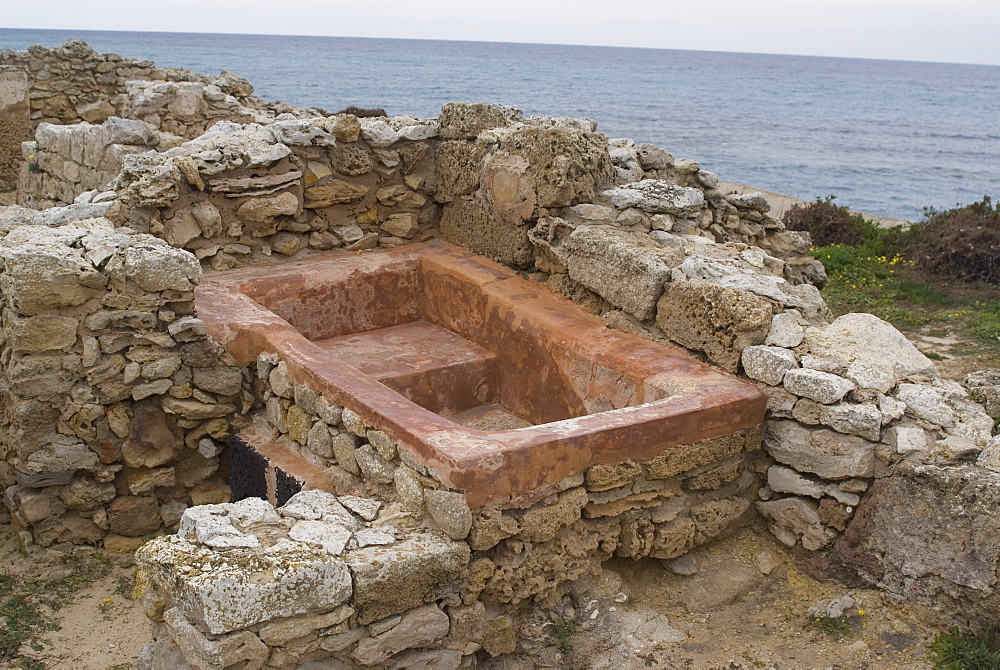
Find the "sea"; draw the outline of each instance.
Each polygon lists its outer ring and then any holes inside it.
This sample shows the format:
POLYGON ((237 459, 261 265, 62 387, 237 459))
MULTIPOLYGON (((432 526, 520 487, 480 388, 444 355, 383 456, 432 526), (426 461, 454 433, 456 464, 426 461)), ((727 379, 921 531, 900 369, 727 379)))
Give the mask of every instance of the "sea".
POLYGON ((389 115, 437 116, 446 102, 495 102, 519 106, 525 113, 592 118, 606 135, 657 144, 679 157, 695 159, 722 179, 809 200, 835 195, 835 202, 874 215, 920 221, 927 208, 942 209, 1000 195, 1000 67, 995 66, 658 49, 395 39, 180 33, 0 29, 0 48, 22 49, 33 44, 58 46, 71 36, 88 42, 93 48, 213 75, 227 69, 251 81, 259 97, 336 111, 349 105, 384 108, 389 115))

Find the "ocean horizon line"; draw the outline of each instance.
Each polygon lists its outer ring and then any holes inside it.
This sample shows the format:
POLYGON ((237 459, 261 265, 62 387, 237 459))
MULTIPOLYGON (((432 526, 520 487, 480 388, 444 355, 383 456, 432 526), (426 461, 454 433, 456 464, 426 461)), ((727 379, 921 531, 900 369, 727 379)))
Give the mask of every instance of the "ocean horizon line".
POLYGON ((535 47, 557 47, 639 51, 673 52, 691 54, 708 54, 760 56, 789 57, 809 59, 888 63, 977 67, 1000 69, 1000 63, 973 63, 962 61, 943 61, 891 58, 883 58, 785 52, 745 51, 726 51, 720 50, 602 44, 587 44, 568 42, 544 42, 401 37, 283 33, 247 33, 237 32, 132 30, 0 27, 0 31, 51 32, 55 33, 132 34, 246 37, 267 38, 345 39, 396 42, 418 42, 481 45, 505 45, 535 47))

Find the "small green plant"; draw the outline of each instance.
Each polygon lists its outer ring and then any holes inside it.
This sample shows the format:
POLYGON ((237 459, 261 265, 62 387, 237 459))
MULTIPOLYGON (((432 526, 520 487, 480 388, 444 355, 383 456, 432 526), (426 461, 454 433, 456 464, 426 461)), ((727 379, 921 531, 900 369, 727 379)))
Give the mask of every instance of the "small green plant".
POLYGON ((577 632, 578 628, 576 621, 564 621, 555 625, 556 643, 559 650, 564 656, 572 655, 573 647, 570 636, 577 632))
POLYGON ((1000 667, 1000 627, 992 625, 977 634, 955 630, 938 634, 931 646, 931 654, 937 670, 995 670, 1000 667))
POLYGON ((39 153, 39 146, 36 141, 34 147, 34 151, 28 157, 28 161, 27 166, 29 170, 34 173, 39 173, 43 172, 42 168, 40 167, 38 162, 37 157, 39 153))
POLYGON ((809 626, 814 629, 836 640, 838 640, 850 633, 851 629, 851 624, 848 619, 840 617, 828 617, 824 616, 814 618, 809 620, 809 626))

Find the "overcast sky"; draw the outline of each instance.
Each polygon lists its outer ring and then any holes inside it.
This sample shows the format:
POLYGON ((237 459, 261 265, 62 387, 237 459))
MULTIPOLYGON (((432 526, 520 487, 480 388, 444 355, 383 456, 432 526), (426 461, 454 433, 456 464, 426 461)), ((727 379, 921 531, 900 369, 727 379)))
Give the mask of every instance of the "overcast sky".
POLYGON ((431 0, 354 0, 350 2, 315 0, 161 0, 0 0, 0 27, 105 30, 248 33, 380 37, 602 45, 916 60, 1000 65, 1000 0, 724 0, 675 2, 671 0, 506 0, 492 2, 431 0))

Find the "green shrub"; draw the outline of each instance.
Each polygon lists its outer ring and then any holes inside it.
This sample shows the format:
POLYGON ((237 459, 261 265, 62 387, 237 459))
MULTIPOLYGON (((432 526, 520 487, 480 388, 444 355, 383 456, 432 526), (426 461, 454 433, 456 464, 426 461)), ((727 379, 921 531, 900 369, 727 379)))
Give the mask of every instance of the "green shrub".
POLYGON ((989 197, 984 197, 982 201, 942 212, 928 210, 925 220, 915 227, 918 232, 906 253, 920 269, 933 274, 949 276, 962 281, 1000 282, 1000 206, 994 205, 989 197))
POLYGON ((785 213, 783 220, 787 229, 795 231, 804 231, 809 232, 815 245, 823 247, 835 245, 850 246, 861 246, 871 235, 872 224, 859 215, 851 213, 847 207, 834 205, 835 196, 831 195, 824 199, 817 199, 814 203, 794 206, 785 213))
POLYGON ((994 625, 977 634, 955 631, 939 634, 931 646, 931 653, 937 670, 1000 670, 1000 628, 994 625))

